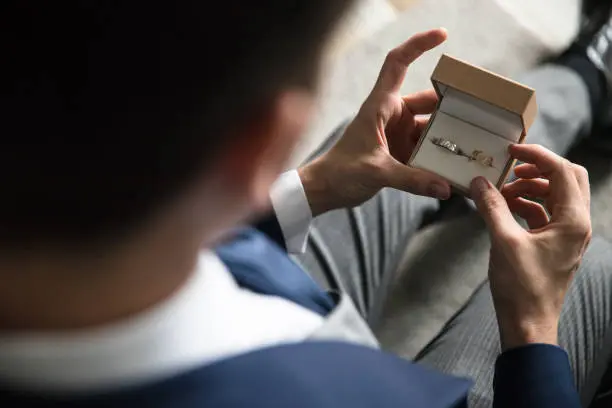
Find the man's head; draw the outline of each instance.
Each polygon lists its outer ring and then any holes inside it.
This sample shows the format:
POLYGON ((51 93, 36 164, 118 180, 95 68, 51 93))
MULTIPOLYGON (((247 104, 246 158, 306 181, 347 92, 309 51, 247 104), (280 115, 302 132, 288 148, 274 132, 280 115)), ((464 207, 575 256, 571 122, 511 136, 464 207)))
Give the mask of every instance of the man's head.
POLYGON ((9 249, 30 246, 89 244, 116 240, 146 223, 148 219, 191 191, 192 211, 200 211, 204 234, 216 234, 264 203, 269 185, 281 171, 304 126, 316 81, 321 51, 335 22, 352 0, 288 0, 207 2, 202 0, 156 1, 67 0, 55 2, 10 0, 0 4, 0 50, 4 75, 0 80, 0 101, 2 130, 0 134, 0 185, 4 196, 0 203, 0 248, 9 249))

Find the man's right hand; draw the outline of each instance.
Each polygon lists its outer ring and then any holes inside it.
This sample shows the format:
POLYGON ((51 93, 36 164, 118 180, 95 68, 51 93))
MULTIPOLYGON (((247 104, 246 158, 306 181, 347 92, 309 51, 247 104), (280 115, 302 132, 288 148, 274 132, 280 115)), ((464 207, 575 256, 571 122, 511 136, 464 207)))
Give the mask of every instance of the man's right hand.
POLYGON ((500 330, 502 346, 504 350, 532 343, 557 344, 558 323, 565 295, 591 238, 590 203, 590 191, 588 173, 583 167, 574 164, 539 145, 512 145, 510 149, 511 156, 525 163, 514 168, 517 180, 505 186, 501 193, 485 179, 477 178, 472 182, 471 194, 490 231, 492 244, 489 269, 489 278, 500 330), (527 221, 530 229, 526 230, 516 222, 511 213, 515 213, 527 221), (541 199, 544 206, 522 197, 541 199))

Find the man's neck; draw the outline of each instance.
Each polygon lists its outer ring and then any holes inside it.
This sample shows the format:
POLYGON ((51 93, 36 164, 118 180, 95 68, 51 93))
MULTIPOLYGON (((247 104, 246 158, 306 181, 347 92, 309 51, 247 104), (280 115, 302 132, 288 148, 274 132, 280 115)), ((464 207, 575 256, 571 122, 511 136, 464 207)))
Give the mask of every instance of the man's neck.
POLYGON ((85 255, 67 251, 68 255, 57 253, 32 253, 0 257, 0 331, 51 331, 80 329, 112 322, 140 312, 162 301, 173 294, 188 278, 194 269, 198 251, 197 244, 186 239, 184 234, 166 230, 142 237, 117 249, 85 255))
MULTIPOLYGON (((0 289, 0 331, 49 331, 78 329, 105 324, 136 314, 162 301, 173 294, 188 279, 190 268, 177 268, 167 273, 140 271, 126 275, 118 272, 104 278, 98 277, 91 280, 80 278, 74 279, 75 272, 52 274, 22 274, 17 270, 7 271, 2 269, 0 289), (10 276, 19 273, 20 277, 10 276)), ((82 270, 83 274, 97 273, 96 271, 82 270)))
POLYGON ((236 225, 250 214, 251 206, 246 196, 229 189, 224 173, 220 176, 195 185, 144 223, 142 227, 111 247, 89 252, 74 248, 70 250, 21 254, 0 254, 0 331, 50 331, 79 329, 113 322, 141 312, 163 301, 185 284, 195 269, 198 255, 204 247, 212 246, 231 225, 236 225), (219 190, 227 193, 222 197, 218 195, 219 190))

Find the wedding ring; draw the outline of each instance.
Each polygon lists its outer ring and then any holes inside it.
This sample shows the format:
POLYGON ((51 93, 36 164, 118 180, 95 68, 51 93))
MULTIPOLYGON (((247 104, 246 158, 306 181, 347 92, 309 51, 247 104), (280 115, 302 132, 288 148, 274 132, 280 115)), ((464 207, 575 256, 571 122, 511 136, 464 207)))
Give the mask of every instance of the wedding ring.
POLYGON ((486 155, 481 151, 479 150, 474 150, 470 158, 470 161, 476 161, 480 164, 486 167, 494 167, 493 164, 493 157, 486 155))
POLYGON ((462 153, 456 143, 440 138, 432 138, 431 141, 434 144, 454 154, 459 155, 462 153))

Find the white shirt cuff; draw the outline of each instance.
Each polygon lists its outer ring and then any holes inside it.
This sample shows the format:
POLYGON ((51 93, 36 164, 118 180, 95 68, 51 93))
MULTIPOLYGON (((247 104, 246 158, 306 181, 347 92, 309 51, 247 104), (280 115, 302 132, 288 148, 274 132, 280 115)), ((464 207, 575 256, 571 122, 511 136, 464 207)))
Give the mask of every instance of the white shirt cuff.
POLYGON ((297 170, 292 170, 282 174, 272 187, 270 194, 271 201, 285 240, 287 251, 291 253, 303 253, 306 247, 307 239, 310 230, 312 219, 312 214, 302 183, 298 174, 297 170))

